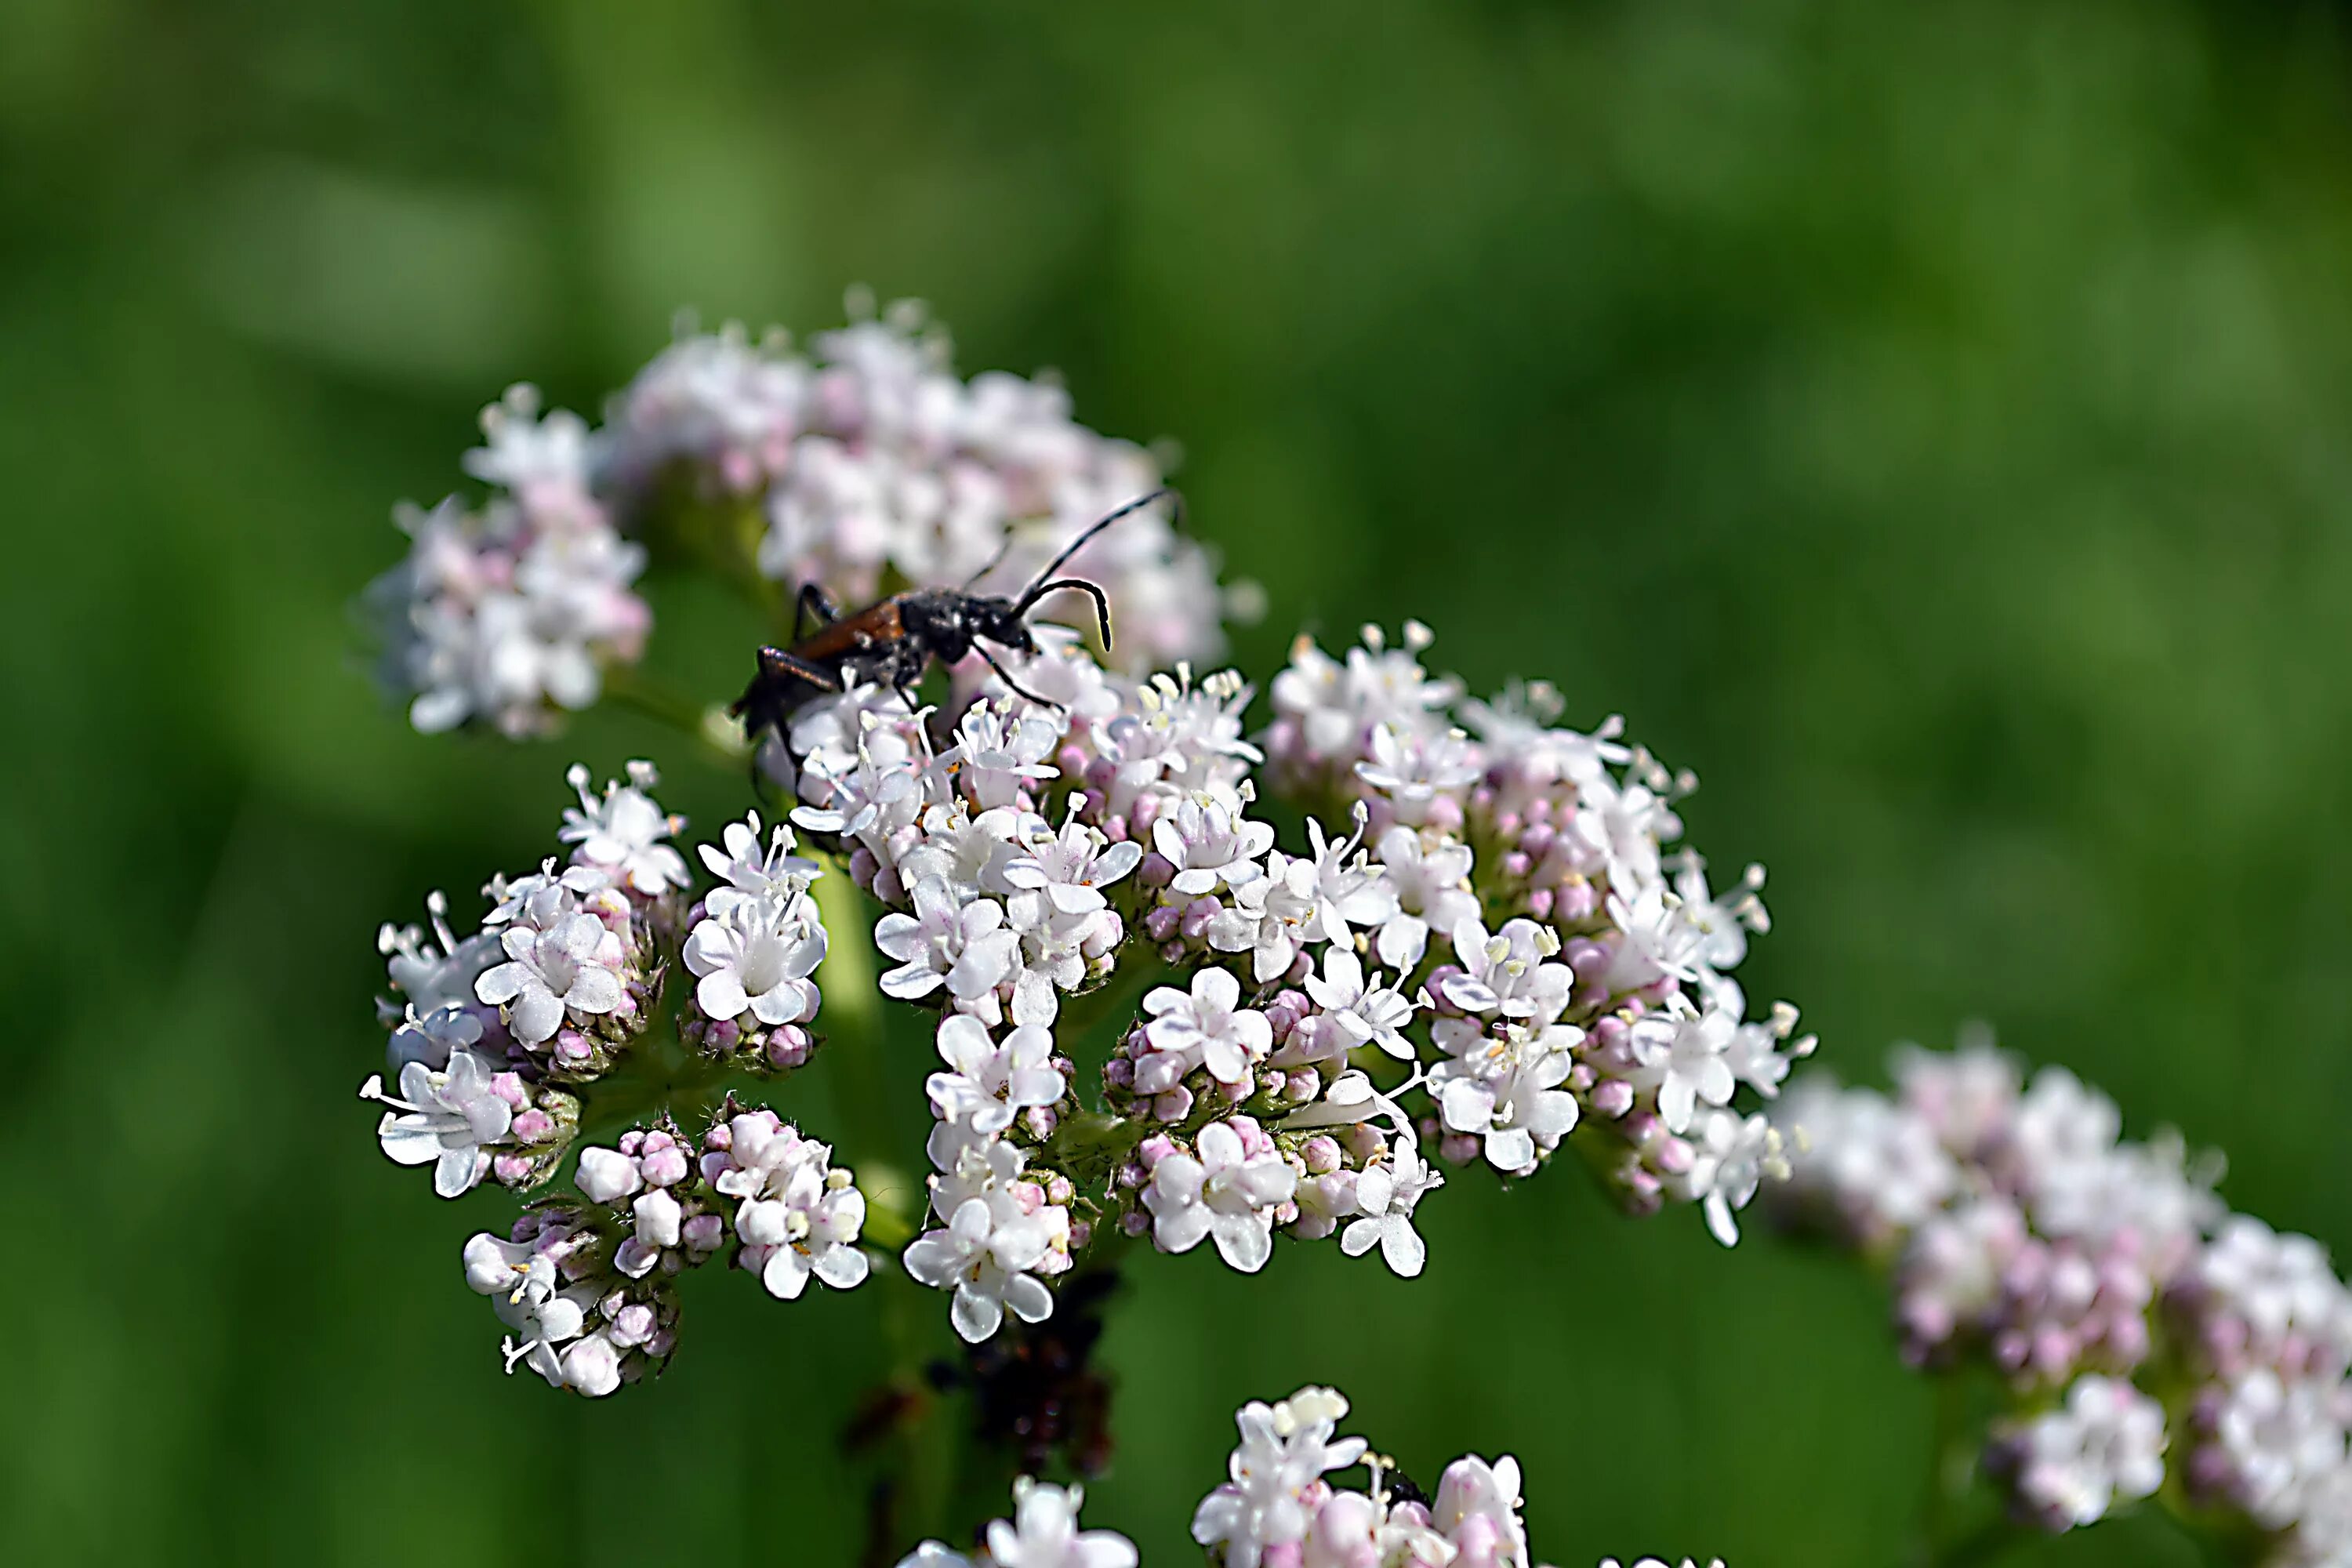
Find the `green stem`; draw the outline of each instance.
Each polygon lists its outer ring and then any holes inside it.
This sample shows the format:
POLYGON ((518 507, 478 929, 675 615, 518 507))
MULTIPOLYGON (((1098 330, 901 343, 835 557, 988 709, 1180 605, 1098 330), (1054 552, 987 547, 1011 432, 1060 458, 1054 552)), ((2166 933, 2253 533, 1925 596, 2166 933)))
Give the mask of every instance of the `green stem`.
MULTIPOLYGON (((868 1201, 866 1237, 896 1251, 919 1230, 929 1194, 918 1176, 888 1156, 913 1144, 917 1130, 902 1122, 888 1088, 886 1032, 870 932, 877 910, 836 862, 813 888, 830 941, 818 973, 827 1045, 821 1058, 835 1094, 836 1121, 858 1154, 855 1163, 859 1188, 868 1201)), ((866 1559, 890 1563, 942 1516, 952 1492, 961 1434, 940 1417, 926 1387, 925 1370, 936 1321, 937 1299, 887 1262, 877 1268, 890 1396, 905 1407, 893 1420, 886 1470, 877 1479, 866 1559)))

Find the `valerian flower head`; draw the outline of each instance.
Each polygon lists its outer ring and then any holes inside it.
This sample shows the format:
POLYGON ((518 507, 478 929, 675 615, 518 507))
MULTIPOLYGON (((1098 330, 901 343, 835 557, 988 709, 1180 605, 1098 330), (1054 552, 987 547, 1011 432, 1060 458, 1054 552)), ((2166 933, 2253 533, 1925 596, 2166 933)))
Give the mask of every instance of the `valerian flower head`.
MULTIPOLYGON (((1428 661, 1433 636, 1417 622, 1331 655, 1302 641, 1255 719, 1250 682, 1187 662, 1214 654, 1226 599, 1206 551, 1171 527, 1150 456, 1076 426, 1057 386, 998 375, 960 380, 918 315, 898 310, 799 348, 732 331, 682 336, 612 403, 599 428, 511 395, 465 465, 490 494, 415 520, 411 560, 379 590, 414 722, 540 734, 624 678, 639 707, 684 718, 701 745, 746 753, 768 801, 686 857, 646 763, 599 788, 577 767, 554 860, 489 886, 481 932, 389 931, 384 1148, 453 1191, 554 1181, 582 1123, 630 1130, 576 1152, 571 1195, 541 1196, 506 1238, 478 1237, 467 1270, 509 1323, 511 1363, 591 1394, 644 1377, 671 1353, 681 1272, 724 1257, 785 1300, 864 1279, 869 1219, 989 1365, 1054 1369, 1100 1328, 1070 1276, 1116 1236, 1261 1270, 1282 1238, 1335 1241, 1410 1279, 1426 1268, 1418 1205, 1444 1184, 1436 1162, 1531 1176, 1574 1129, 1610 1190, 1635 1213, 1687 1202, 1724 1240, 1795 1138, 1756 1113, 1808 1049, 1785 1005, 1752 1022, 1733 971, 1765 922, 1757 871, 1719 890, 1679 841, 1691 781, 1622 739, 1621 723, 1563 729, 1558 693, 1533 684, 1483 704, 1428 661), (732 1091, 797 1070, 820 1043, 819 974, 927 1009, 940 1061, 927 1080, 928 1215, 907 1214, 887 1170, 864 1192, 824 1142, 732 1091), (817 607, 877 605, 804 670, 806 689, 742 734, 711 693, 673 699, 633 664, 651 623, 635 585, 649 554, 740 563, 817 607), (1121 655, 1174 668, 1118 667, 1078 593, 1027 605, 1034 641, 937 638, 905 620, 900 589, 992 595, 1060 577, 1107 595, 1121 655), (874 976, 822 919, 812 885, 876 900, 874 976), (1066 1045, 1100 1018, 1118 1030, 1098 1086, 1078 1082, 1066 1045), (883 643, 922 658, 908 671, 880 668, 883 643)), ((1329 1433, 1345 1403, 1312 1390, 1268 1412, 1271 1451, 1216 1514, 1228 1568, 1528 1568, 1508 1464, 1458 1463, 1438 1503, 1400 1500, 1381 1460, 1360 1492, 1327 1479, 1363 1449, 1329 1433)), ((2065 1231, 2046 1273, 2007 1290, 2001 1331, 2061 1326, 2087 1356, 2114 1347, 2059 1304, 2078 1252, 2126 1282, 2125 1234, 2196 1235, 2192 1172, 2115 1224, 2117 1185, 2145 1167, 2073 1126, 2056 1095, 1987 1136, 2021 1222, 2065 1231)), ((1133 1552, 1075 1526, 1076 1494, 1033 1486, 988 1544, 992 1568, 1108 1568, 1133 1552)), ((871 1052, 862 1022, 828 1049, 871 1052)))
MULTIPOLYGON (((1192 1536, 1227 1568, 1260 1568, 1261 1564, 1297 1564, 1298 1568, 1534 1568, 1524 1521, 1521 1468, 1507 1455, 1492 1462, 1467 1455, 1446 1466, 1432 1498, 1404 1485, 1392 1462, 1370 1451, 1361 1437, 1334 1438, 1337 1423, 1348 1413, 1348 1402, 1333 1390, 1309 1387, 1276 1405, 1251 1402, 1236 1415, 1241 1439, 1228 1463, 1229 1479, 1205 1496, 1193 1515, 1192 1536), (1332 1478, 1360 1464, 1366 1475, 1364 1489, 1353 1489, 1332 1478)), ((1666 1568, 1654 1559, 1643 1559, 1635 1568, 1666 1568)))

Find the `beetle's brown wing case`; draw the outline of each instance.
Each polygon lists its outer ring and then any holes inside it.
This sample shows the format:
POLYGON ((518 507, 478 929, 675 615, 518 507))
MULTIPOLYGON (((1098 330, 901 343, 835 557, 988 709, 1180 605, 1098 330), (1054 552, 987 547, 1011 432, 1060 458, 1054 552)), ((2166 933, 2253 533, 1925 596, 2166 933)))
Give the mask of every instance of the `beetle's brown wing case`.
POLYGON ((792 652, 801 658, 814 662, 835 660, 873 647, 895 643, 905 635, 898 601, 895 596, 823 627, 794 646, 792 652))

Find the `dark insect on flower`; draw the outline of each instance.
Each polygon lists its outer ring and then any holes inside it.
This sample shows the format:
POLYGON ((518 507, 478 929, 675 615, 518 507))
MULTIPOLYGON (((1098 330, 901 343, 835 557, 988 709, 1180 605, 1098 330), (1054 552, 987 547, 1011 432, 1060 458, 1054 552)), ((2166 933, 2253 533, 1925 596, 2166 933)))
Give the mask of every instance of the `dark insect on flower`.
POLYGON ((1038 701, 1046 700, 1023 689, 1001 665, 988 645, 1032 655, 1037 651, 1025 616, 1044 595, 1065 589, 1090 595, 1106 652, 1111 640, 1108 596, 1099 585, 1083 579, 1053 576, 1077 551, 1112 523, 1176 492, 1163 488, 1118 508, 1087 527, 1047 564, 1017 597, 976 595, 964 588, 912 588, 845 617, 817 584, 803 584, 796 600, 793 647, 760 648, 757 672, 731 710, 752 737, 782 726, 800 707, 820 695, 842 691, 849 679, 888 683, 912 709, 911 689, 934 660, 952 665, 976 651, 1016 693, 1038 701), (803 637, 802 625, 813 612, 819 625, 803 637))

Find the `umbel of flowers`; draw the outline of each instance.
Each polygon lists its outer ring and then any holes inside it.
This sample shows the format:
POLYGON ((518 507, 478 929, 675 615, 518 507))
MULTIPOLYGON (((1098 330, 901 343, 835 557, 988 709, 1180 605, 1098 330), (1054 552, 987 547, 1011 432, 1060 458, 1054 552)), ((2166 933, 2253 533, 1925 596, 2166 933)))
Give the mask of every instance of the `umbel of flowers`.
POLYGON ((2090 1524, 2142 1500, 2158 1499, 2190 1524, 2281 1568, 2352 1565, 2352 1300, 2319 1243, 2230 1211, 2214 1192, 2219 1158, 2189 1159, 2177 1134, 2126 1141, 2116 1103, 2055 1066, 2025 1077, 2016 1062, 1979 1037, 1949 1053, 1898 1048, 1892 1096, 1808 1075, 1780 1102, 1795 1172, 1775 1200, 1790 1220, 1822 1231, 1885 1270, 1904 1358, 1937 1373, 1988 1368, 2007 1392, 2008 1408, 1986 1436, 1980 1459, 2021 1521, 2055 1531, 2090 1524))
MULTIPOLYGON (((1185 661, 1215 650, 1223 598, 1202 547, 1138 513, 1069 563, 1107 588, 1121 650, 1174 663, 1155 674, 1111 665, 1073 631, 1041 625, 1038 654, 950 668, 925 707, 856 682, 795 710, 782 732, 739 738, 770 805, 686 852, 648 763, 598 789, 575 767, 555 857, 488 883, 479 928, 461 936, 437 893, 425 928, 385 929, 389 1076, 368 1080, 385 1151, 454 1198, 486 1182, 532 1196, 519 1222, 465 1248, 466 1276, 508 1325, 508 1362, 594 1395, 660 1366, 676 1341, 677 1274, 722 1255, 783 1300, 889 1266, 941 1292, 955 1332, 974 1343, 1055 1313, 1057 1289, 1081 1263, 1139 1244, 1258 1271, 1282 1239, 1331 1242, 1411 1278, 1425 1266, 1419 1205, 1458 1168, 1524 1180, 1573 1148, 1634 1213, 1687 1202, 1727 1245, 1759 1183, 1785 1170, 1780 1134, 1759 1110, 1810 1047, 1785 1005, 1752 1020, 1733 973, 1765 919, 1754 868, 1719 889, 1680 839, 1679 801, 1694 787, 1604 724, 1564 728, 1558 694, 1538 684, 1480 701, 1428 667, 1425 627, 1329 653, 1303 639, 1257 709, 1250 683, 1185 661), (818 965, 839 940, 875 946, 884 996, 931 1014, 928 1211, 895 1258, 865 1247, 867 1194, 771 1095, 822 1042, 818 965), (877 906, 870 931, 827 931, 810 887, 822 875, 846 877, 877 906), (1081 1072, 1073 1053, 1091 1015, 1126 1018, 1108 1062, 1081 1072), (1266 809, 1278 795, 1305 825, 1286 846, 1266 809), (575 1150, 581 1127, 634 1127, 575 1150)), ((641 561, 719 567, 778 607, 813 583, 843 601, 1032 563, 1159 479, 1141 450, 1072 425, 1057 388, 1003 376, 959 381, 906 312, 821 338, 809 356, 730 333, 682 339, 645 370, 596 431, 517 392, 489 411, 467 470, 494 487, 478 506, 444 504, 376 595, 393 629, 390 676, 418 727, 539 732, 635 655, 651 625, 625 586, 641 561), (562 563, 594 560, 606 577, 562 576, 562 563)), ((726 691, 685 706, 698 742, 722 732, 726 691)))
MULTIPOLYGON (((1391 1459, 1371 1452, 1364 1437, 1336 1435, 1350 1406, 1345 1397, 1329 1388, 1307 1387, 1274 1405, 1252 1400, 1235 1416, 1240 1439, 1228 1462, 1229 1479, 1201 1500, 1192 1529, 1212 1568, 1532 1568, 1517 1460, 1464 1456, 1446 1466, 1433 1493, 1412 1484, 1391 1459), (1339 1484, 1360 1471, 1361 1487, 1339 1484)), ((1076 1528, 1082 1493, 1023 1479, 1015 1484, 1015 1516, 986 1524, 976 1556, 929 1541, 899 1562, 900 1568, 1133 1568, 1139 1557, 1134 1543, 1114 1531, 1076 1528)), ((1670 1568, 1658 1558, 1643 1558, 1633 1568, 1670 1568)), ((1620 1568, 1612 1557, 1599 1568, 1620 1568)))

